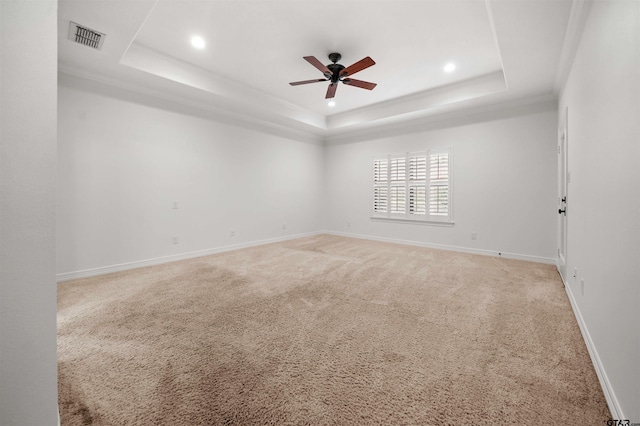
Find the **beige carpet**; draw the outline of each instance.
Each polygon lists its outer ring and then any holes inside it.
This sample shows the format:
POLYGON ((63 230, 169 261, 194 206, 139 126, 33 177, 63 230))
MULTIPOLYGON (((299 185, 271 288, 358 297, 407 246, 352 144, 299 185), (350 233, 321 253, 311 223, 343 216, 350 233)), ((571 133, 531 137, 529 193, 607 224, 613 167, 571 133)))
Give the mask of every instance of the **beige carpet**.
POLYGON ((374 424, 397 425, 603 425, 610 416, 572 310, 554 266, 323 235, 60 284, 58 320, 59 392, 62 425, 367 425, 374 424))

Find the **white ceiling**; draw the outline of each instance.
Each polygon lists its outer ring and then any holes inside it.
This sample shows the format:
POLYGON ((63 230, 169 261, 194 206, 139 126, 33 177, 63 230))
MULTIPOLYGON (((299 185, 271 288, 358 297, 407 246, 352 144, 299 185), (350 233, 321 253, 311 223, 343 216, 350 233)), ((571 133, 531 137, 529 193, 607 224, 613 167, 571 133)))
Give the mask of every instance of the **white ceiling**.
POLYGON ((286 127, 324 136, 460 109, 507 102, 527 98, 552 97, 560 75, 571 29, 572 0, 498 0, 348 1, 258 0, 206 1, 184 0, 59 0, 59 67, 62 72, 91 78, 134 89, 221 114, 278 127, 286 127), (329 107, 325 98, 327 82, 292 87, 289 82, 323 77, 321 72, 303 60, 303 56, 314 56, 327 65, 330 52, 342 53, 341 64, 347 66, 369 55, 377 64, 356 74, 353 78, 378 83, 373 91, 339 85, 334 108, 329 107), (68 41, 67 36, 70 20, 106 34, 104 45, 99 51, 68 41), (203 37, 207 44, 204 50, 194 49, 189 42, 193 34, 203 37), (452 61, 457 67, 452 73, 443 72, 443 67, 452 61))

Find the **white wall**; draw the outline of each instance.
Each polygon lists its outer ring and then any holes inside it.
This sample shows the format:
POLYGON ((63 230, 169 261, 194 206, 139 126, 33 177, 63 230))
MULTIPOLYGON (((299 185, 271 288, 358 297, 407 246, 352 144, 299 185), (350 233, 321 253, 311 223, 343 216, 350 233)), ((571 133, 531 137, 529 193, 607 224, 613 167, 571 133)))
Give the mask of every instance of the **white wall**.
POLYGON ((568 157, 571 176, 568 192, 568 247, 567 252, 568 290, 578 317, 582 321, 607 391, 614 418, 625 419, 640 422, 640 129, 638 123, 640 119, 640 1, 601 2, 594 2, 583 32, 573 65, 560 100, 561 111, 568 106, 568 157), (571 278, 575 267, 578 272, 576 278, 571 278), (579 280, 584 279, 584 294, 579 280))
POLYGON ((489 254, 505 253, 511 256, 553 263, 556 255, 555 217, 556 201, 556 149, 557 111, 554 102, 480 114, 470 114, 461 118, 426 124, 418 131, 400 131, 394 136, 370 137, 365 141, 329 144, 326 151, 325 170, 327 202, 327 229, 333 232, 351 234, 372 238, 401 240, 489 254), (443 147, 451 147, 453 151, 453 213, 455 226, 447 227, 419 224, 379 222, 371 220, 372 192, 372 160, 374 156, 443 147), (471 240, 471 232, 477 232, 477 240, 471 240))
POLYGON ((19 1, 1 0, 0 5, 0 220, 0 424, 4 426, 44 426, 57 424, 56 306, 55 261, 56 95, 57 35, 57 1, 19 1))
POLYGON ((251 130, 169 110, 152 98, 61 74, 59 93, 58 215, 57 222, 58 271, 64 279, 86 269, 89 274, 104 272, 115 265, 139 266, 141 262, 173 259, 188 254, 202 254, 230 246, 315 232, 322 229, 320 194, 322 190, 323 148, 320 144, 298 141, 262 131, 251 130), (179 244, 172 244, 172 236, 179 236, 179 244), (173 201, 178 202, 178 209, 173 209, 173 201))

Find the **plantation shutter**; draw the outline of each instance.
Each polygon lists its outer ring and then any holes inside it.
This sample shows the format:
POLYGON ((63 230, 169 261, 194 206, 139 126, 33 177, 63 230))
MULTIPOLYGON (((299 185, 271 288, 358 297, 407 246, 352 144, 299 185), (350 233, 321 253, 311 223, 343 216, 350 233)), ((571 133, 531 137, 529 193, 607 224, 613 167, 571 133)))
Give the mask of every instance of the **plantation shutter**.
POLYGON ((409 157, 408 192, 408 213, 412 216, 426 216, 426 211, 427 195, 426 188, 427 166, 427 155, 413 155, 409 157))
POLYGON ((391 157, 389 161, 389 171, 390 184, 389 205, 390 213, 393 215, 404 215, 406 210, 406 156, 401 157, 391 157))
POLYGON ((452 222, 451 201, 451 149, 390 155, 373 160, 373 216, 384 218, 413 221, 436 222, 452 222))
POLYGON ((378 159, 374 160, 374 183, 373 206, 373 210, 374 214, 385 214, 388 212, 389 200, 388 186, 389 162, 388 158, 378 159))
POLYGON ((439 152, 429 153, 429 182, 428 186, 429 192, 428 215, 437 218, 448 218, 450 215, 450 153, 448 152, 439 152))
POLYGON ((390 213, 395 214, 405 214, 405 204, 406 190, 405 186, 391 186, 389 201, 390 205, 390 213))

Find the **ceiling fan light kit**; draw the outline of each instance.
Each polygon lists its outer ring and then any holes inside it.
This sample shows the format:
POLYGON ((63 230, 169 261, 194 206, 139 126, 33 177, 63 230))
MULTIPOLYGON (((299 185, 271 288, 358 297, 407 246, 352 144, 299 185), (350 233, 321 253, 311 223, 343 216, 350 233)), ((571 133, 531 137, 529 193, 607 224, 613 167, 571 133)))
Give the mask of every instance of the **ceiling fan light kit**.
POLYGON ((334 98, 337 88, 339 82, 352 86, 370 90, 376 87, 376 83, 373 83, 355 79, 348 77, 350 76, 375 64, 375 63, 370 57, 366 57, 348 67, 346 67, 338 63, 342 57, 340 53, 333 52, 328 55, 329 59, 332 63, 327 65, 322 64, 318 59, 313 56, 307 56, 302 58, 322 72, 325 78, 292 82, 288 84, 293 86, 321 82, 330 82, 325 98, 326 99, 334 98))

